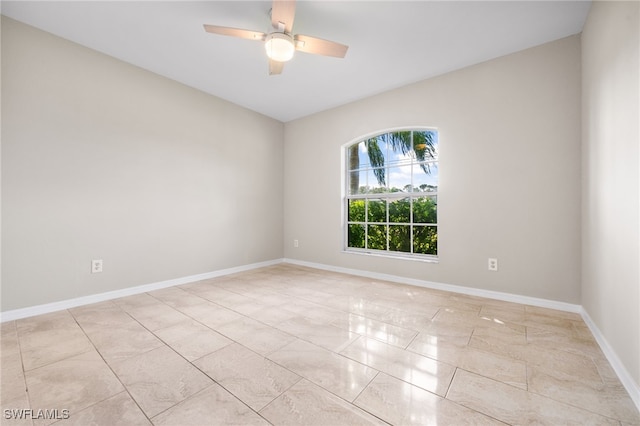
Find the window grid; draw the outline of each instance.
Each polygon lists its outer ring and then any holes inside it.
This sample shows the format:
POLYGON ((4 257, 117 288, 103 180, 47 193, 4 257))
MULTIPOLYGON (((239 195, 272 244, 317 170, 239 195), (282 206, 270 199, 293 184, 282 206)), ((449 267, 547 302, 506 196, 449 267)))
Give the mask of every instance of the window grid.
POLYGON ((346 219, 345 246, 347 250, 365 252, 380 252, 397 255, 407 255, 432 258, 437 257, 437 236, 438 225, 437 220, 416 222, 416 200, 428 200, 433 204, 435 218, 437 218, 437 175, 434 186, 425 184, 420 190, 416 190, 415 170, 423 170, 421 166, 425 165, 428 170, 437 170, 438 164, 437 154, 421 161, 417 157, 414 135, 416 131, 423 132, 430 132, 437 138, 436 130, 410 130, 410 149, 399 156, 384 139, 389 139, 394 133, 379 134, 375 137, 359 141, 347 147, 346 167, 347 173, 346 219), (355 167, 351 167, 350 156, 355 145, 359 151, 362 143, 369 153, 370 141, 375 138, 381 138, 385 143, 384 159, 391 160, 393 155, 398 157, 394 162, 388 161, 381 167, 375 167, 370 164, 363 164, 360 158, 355 167), (391 170, 408 167, 409 175, 408 183, 401 188, 391 186, 391 170), (416 234, 421 228, 423 236, 435 236, 433 247, 428 254, 416 249, 416 234), (391 215, 392 204, 400 202, 405 198, 409 204, 408 216, 402 217, 403 213, 398 214, 403 221, 393 221, 391 215), (384 221, 375 221, 371 210, 373 202, 384 202, 384 221), (371 232, 384 226, 384 247, 377 246, 371 242, 371 232), (354 220, 352 213, 353 201, 361 200, 365 206, 359 220, 354 220), (363 234, 361 243, 357 245, 351 243, 350 239, 352 228, 358 226, 363 234), (358 176, 358 184, 362 175, 366 176, 363 192, 360 185, 353 194, 350 187, 355 172, 358 176), (370 182, 375 170, 384 169, 385 180, 384 185, 373 185, 379 183, 374 176, 374 182, 370 182), (397 233, 401 237, 394 242, 392 233, 397 233), (405 227, 404 236, 401 227, 405 227), (408 236, 408 247, 405 246, 408 236))
MULTIPOLYGON (((392 198, 409 198, 411 209, 411 220, 408 222, 393 222, 389 220, 389 204, 387 200, 386 204, 385 221, 381 222, 375 222, 367 220, 363 221, 347 221, 347 225, 361 225, 364 229, 364 241, 365 245, 364 250, 378 250, 373 248, 368 248, 369 225, 386 226, 386 251, 390 251, 390 226, 409 226, 410 251, 399 253, 422 254, 424 253, 414 253, 414 229, 422 227, 432 227, 437 229, 438 222, 419 223, 413 222, 413 206, 415 198, 430 198, 437 199, 437 193, 431 192, 428 196, 420 195, 416 197, 403 193, 403 197, 389 197, 392 198)), ((369 218, 369 203, 365 201, 365 218, 369 218)), ((365 197, 352 198, 347 197, 347 212, 349 209, 349 201, 352 199, 358 199, 369 200, 365 197)), ((349 247, 349 249, 357 249, 357 247, 349 247)))

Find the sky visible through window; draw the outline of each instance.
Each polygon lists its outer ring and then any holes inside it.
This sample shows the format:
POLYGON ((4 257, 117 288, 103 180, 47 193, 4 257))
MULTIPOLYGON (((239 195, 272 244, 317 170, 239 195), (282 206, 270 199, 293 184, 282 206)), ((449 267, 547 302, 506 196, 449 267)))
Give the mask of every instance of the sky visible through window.
POLYGON ((434 153, 434 158, 427 157, 429 173, 425 172, 416 162, 416 155, 414 149, 404 153, 399 149, 395 149, 383 140, 378 139, 377 144, 384 156, 385 180, 384 185, 379 182, 374 173, 374 169, 371 164, 366 141, 358 143, 359 158, 358 175, 359 187, 371 190, 386 188, 407 191, 409 185, 417 190, 423 185, 438 187, 438 135, 436 131, 429 130, 433 141, 434 153))

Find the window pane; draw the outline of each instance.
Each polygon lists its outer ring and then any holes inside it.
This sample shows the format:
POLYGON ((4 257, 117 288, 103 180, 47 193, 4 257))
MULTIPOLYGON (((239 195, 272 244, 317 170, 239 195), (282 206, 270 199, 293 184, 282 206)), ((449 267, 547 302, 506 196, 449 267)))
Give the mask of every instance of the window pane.
POLYGON ((436 131, 427 130, 425 131, 414 131, 413 136, 414 151, 417 161, 434 160, 438 158, 438 136, 436 131))
POLYGON ((437 191, 438 183, 438 163, 430 162, 425 162, 423 163, 414 165, 413 174, 413 178, 414 190, 422 192, 433 192, 437 191))
POLYGON ((410 131, 403 131, 399 132, 393 132, 385 135, 389 148, 387 164, 390 168, 404 164, 410 164, 413 160, 412 137, 410 131))
POLYGON ((413 233, 413 249, 414 253, 437 255, 437 227, 433 226, 414 226, 413 233))
POLYGON ((389 230, 389 250, 393 251, 406 252, 411 252, 411 242, 410 225, 390 225, 389 230))
POLYGON ((368 203, 368 222, 386 222, 386 201, 378 199, 369 199, 367 205, 368 203))
POLYGON ((365 248, 365 229, 364 225, 352 224, 348 226, 348 247, 361 248, 365 248))
POLYGON ((389 202, 389 222, 393 222, 410 223, 410 218, 411 204, 409 198, 402 198, 404 199, 395 200, 389 202))
POLYGON ((368 249, 387 250, 387 244, 386 225, 368 225, 367 246, 368 249))
POLYGON ((365 141, 364 142, 366 148, 366 152, 367 162, 368 167, 383 167, 387 163, 386 159, 387 151, 387 144, 384 139, 379 136, 377 137, 371 138, 365 141))
POLYGON ((414 198, 413 203, 413 223, 437 223, 437 197, 420 197, 418 198, 414 198))
POLYGON ((353 170, 360 169, 365 167, 369 167, 369 162, 367 152, 364 141, 357 143, 350 146, 347 151, 348 167, 349 170, 353 170))
POLYGON ((348 182, 349 180, 348 189, 348 195, 358 194, 367 192, 367 172, 355 170, 348 172, 348 182))
POLYGON ((438 133, 434 130, 405 130, 380 134, 351 145, 346 148, 345 176, 347 181, 346 213, 347 219, 345 226, 347 247, 406 253, 437 255, 437 217, 438 165, 438 133))
POLYGON ((365 222, 365 200, 359 199, 357 200, 348 200, 348 221, 353 222, 365 222))
POLYGON ((386 173, 386 169, 382 168, 377 168, 372 170, 367 171, 367 182, 366 184, 368 188, 367 192, 372 193, 383 193, 387 192, 386 185, 386 181, 387 177, 386 173))
POLYGON ((411 167, 409 164, 408 166, 394 167, 388 169, 389 179, 389 184, 390 192, 397 192, 401 191, 410 192, 412 191, 411 182, 412 184, 411 175, 411 167))

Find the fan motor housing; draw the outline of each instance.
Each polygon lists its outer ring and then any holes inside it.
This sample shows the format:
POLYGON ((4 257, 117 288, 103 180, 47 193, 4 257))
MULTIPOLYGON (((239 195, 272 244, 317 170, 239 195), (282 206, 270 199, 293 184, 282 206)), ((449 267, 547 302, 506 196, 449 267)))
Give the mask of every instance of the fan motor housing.
POLYGON ((285 33, 279 32, 275 32, 267 35, 265 39, 265 47, 268 57, 274 61, 283 62, 289 61, 293 57, 295 50, 295 45, 292 37, 285 33))

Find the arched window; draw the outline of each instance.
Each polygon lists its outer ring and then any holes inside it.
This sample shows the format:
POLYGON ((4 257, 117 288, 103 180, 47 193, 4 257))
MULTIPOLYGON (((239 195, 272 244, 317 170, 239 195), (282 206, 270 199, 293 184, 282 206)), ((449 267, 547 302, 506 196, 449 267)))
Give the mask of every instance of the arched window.
POLYGON ((383 133, 362 139, 345 147, 346 194, 345 201, 345 250, 350 251, 431 258, 437 256, 438 227, 437 220, 438 168, 438 132, 433 129, 412 129, 383 133))

